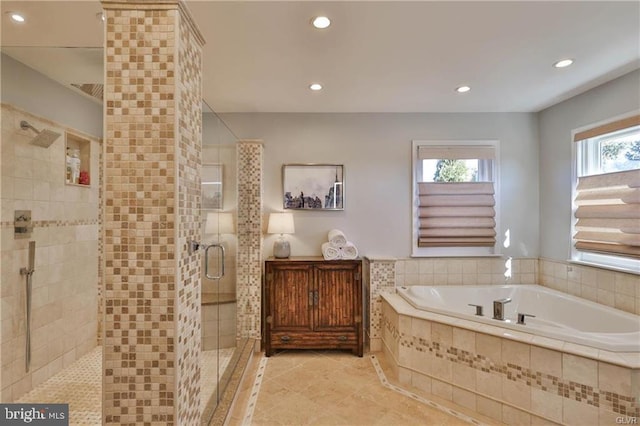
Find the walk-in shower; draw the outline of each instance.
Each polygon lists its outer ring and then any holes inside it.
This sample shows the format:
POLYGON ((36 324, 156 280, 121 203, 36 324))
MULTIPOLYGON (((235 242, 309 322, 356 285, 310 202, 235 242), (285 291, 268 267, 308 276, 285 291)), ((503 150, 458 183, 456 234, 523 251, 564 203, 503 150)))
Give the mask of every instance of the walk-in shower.
POLYGON ((44 129, 41 131, 38 130, 26 121, 22 120, 20 124, 21 129, 25 130, 30 129, 34 131, 37 135, 31 142, 33 144, 44 148, 48 148, 61 134, 48 129, 44 129))

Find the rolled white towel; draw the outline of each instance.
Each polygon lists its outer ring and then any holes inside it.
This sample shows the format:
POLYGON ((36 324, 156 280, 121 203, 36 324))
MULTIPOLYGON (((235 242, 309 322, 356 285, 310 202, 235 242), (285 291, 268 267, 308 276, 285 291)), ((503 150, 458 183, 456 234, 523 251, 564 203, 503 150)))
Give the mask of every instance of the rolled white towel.
POLYGON ((338 250, 341 252, 341 258, 344 259, 356 259, 358 256, 358 251, 356 247, 353 243, 349 242, 348 242, 338 250))
POLYGON ((333 229, 329 231, 328 236, 329 243, 330 243, 332 247, 337 248, 343 247, 347 242, 347 238, 343 232, 337 229, 333 229))
POLYGON ((341 254, 339 249, 331 246, 330 242, 326 242, 322 244, 322 253, 325 260, 335 260, 340 259, 341 254))

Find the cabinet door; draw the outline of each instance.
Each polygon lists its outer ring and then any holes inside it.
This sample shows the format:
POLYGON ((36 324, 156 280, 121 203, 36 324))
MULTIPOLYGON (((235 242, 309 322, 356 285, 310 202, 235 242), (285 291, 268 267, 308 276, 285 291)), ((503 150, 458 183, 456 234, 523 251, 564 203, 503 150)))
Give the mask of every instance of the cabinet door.
POLYGON ((313 302, 313 295, 311 287, 312 279, 312 267, 309 265, 274 263, 271 267, 270 285, 268 290, 270 312, 266 314, 271 316, 271 331, 300 331, 313 329, 312 323, 311 306, 313 302))
POLYGON ((333 264, 322 264, 316 265, 315 276, 317 299, 314 311, 315 317, 315 331, 354 331, 358 328, 356 322, 361 314, 360 309, 361 301, 360 276, 359 263, 341 262, 333 264))

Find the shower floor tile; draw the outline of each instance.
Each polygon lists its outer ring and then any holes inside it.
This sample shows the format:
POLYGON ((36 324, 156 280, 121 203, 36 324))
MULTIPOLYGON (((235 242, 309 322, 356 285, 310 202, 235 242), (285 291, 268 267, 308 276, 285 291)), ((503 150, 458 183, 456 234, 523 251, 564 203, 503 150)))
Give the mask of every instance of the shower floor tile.
MULTIPOLYGON (((69 403, 69 425, 87 425, 96 426, 101 425, 102 409, 102 347, 96 347, 92 351, 15 401, 17 403, 69 403)), ((220 366, 215 362, 217 354, 215 350, 202 352, 201 363, 201 403, 203 407, 207 402, 206 398, 214 391, 217 383, 217 377, 225 371, 233 354, 235 348, 228 348, 219 350, 220 360, 220 366)))

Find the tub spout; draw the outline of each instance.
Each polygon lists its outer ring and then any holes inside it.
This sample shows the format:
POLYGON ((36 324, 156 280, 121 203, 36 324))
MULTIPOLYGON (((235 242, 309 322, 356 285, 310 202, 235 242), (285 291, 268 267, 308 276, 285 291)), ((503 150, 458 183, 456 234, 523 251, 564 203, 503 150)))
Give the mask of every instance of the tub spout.
POLYGON ((500 299, 493 301, 493 319, 503 321, 505 320, 504 315, 504 305, 507 303, 511 302, 511 298, 502 298, 504 299, 500 299))

